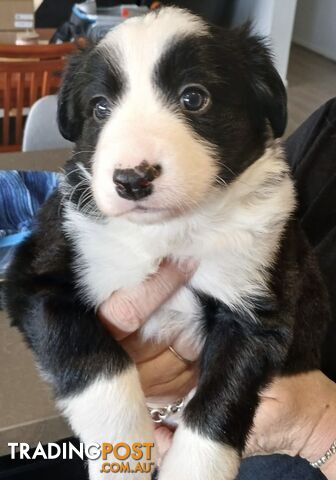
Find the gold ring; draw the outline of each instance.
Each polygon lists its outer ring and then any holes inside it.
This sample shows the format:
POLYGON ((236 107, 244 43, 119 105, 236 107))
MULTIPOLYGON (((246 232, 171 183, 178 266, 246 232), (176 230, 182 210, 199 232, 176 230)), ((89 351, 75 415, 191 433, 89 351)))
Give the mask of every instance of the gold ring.
POLYGON ((189 366, 193 364, 194 362, 190 360, 184 358, 177 352, 176 351, 171 345, 169 345, 169 349, 174 356, 184 363, 189 366))

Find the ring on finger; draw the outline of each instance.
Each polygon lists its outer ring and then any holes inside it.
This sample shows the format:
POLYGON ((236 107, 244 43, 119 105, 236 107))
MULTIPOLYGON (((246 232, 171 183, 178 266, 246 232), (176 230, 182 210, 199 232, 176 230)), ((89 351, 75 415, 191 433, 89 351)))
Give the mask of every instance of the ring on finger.
POLYGON ((168 347, 171 353, 177 358, 185 364, 185 365, 190 366, 196 362, 186 359, 179 354, 173 347, 174 346, 169 345, 169 347, 168 347))

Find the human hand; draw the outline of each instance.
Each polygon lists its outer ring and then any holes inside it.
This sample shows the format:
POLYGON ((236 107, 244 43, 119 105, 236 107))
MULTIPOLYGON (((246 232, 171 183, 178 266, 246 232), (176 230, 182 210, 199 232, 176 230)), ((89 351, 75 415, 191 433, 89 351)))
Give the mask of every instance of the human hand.
MULTIPOLYGON (((197 368, 182 361, 172 354, 167 345, 159 345, 148 342, 142 342, 137 331, 152 314, 191 277, 196 267, 192 262, 188 262, 179 268, 171 262, 164 261, 158 272, 132 291, 119 291, 112 295, 99 309, 99 316, 114 336, 123 346, 137 364, 143 388, 146 396, 161 400, 163 405, 186 395, 196 384, 197 368)), ((315 461, 327 451, 336 436, 336 385, 318 371, 287 377, 278 378, 261 395, 261 402, 255 417, 254 424, 244 456, 260 454, 285 453, 292 455, 299 455, 310 461, 315 461)), ((157 431, 157 438, 161 455, 168 449, 173 433, 161 426, 157 431)), ((188 347, 173 344, 182 357, 191 360, 196 360, 195 353, 188 347)), ((336 478, 335 459, 330 459, 321 470, 330 478, 336 478)))
MULTIPOLYGON (((285 377, 277 378, 261 395, 261 402, 257 410, 252 431, 244 455, 247 456, 261 454, 282 453, 294 456, 299 455, 311 462, 315 461, 327 451, 336 437, 336 385, 320 371, 312 371, 307 373, 285 377)), ((336 480, 336 458, 331 458, 320 470, 330 479, 336 480)))
MULTIPOLYGON (((115 293, 101 305, 98 311, 98 315, 114 337, 118 340, 136 363, 145 395, 152 401, 156 400, 164 405, 184 396, 194 387, 197 375, 196 366, 181 360, 170 351, 167 345, 158 344, 151 342, 143 342, 138 333, 139 329, 154 312, 190 279, 197 266, 193 260, 188 260, 178 265, 166 260, 161 265, 157 273, 153 275, 140 285, 131 290, 121 290, 115 293)), ((183 345, 177 337, 171 346, 185 359, 191 361, 196 360, 196 354, 189 345, 183 345)))
MULTIPOLYGON (((254 419, 254 424, 243 456, 261 455, 279 453, 294 456, 298 455, 313 463, 322 456, 330 447, 336 437, 336 384, 329 379, 320 371, 313 371, 287 377, 276 378, 272 384, 261 393, 261 400, 254 419)), ((158 431, 160 452, 162 455, 169 449, 173 434, 163 427, 158 431)), ((336 454, 321 467, 322 473, 330 480, 336 480, 336 454)))
MULTIPOLYGON (((173 348, 188 362, 183 361, 173 354, 168 345, 157 344, 152 342, 145 342, 140 338, 138 330, 152 314, 180 288, 189 280, 196 268, 196 263, 190 260, 178 265, 166 260, 161 265, 158 272, 133 290, 121 290, 115 293, 100 306, 98 313, 100 319, 136 363, 144 393, 147 398, 158 406, 166 405, 186 396, 196 384, 197 376, 197 368, 196 363, 190 363, 197 359, 197 355, 190 346, 181 344, 178 337, 172 344, 173 348)), ((160 457, 162 457, 170 445, 173 434, 171 430, 157 423, 155 438, 160 457)))

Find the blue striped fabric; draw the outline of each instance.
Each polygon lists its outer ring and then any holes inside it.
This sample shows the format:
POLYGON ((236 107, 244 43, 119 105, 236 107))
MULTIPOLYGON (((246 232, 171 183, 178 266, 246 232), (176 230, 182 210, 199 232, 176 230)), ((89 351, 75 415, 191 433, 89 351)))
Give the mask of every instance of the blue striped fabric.
POLYGON ((56 186, 58 182, 58 174, 51 172, 42 172, 20 171, 12 170, 14 171, 0 171, 0 275, 2 274, 10 259, 13 247, 21 242, 25 236, 29 234, 33 220, 38 210, 45 201, 56 186))

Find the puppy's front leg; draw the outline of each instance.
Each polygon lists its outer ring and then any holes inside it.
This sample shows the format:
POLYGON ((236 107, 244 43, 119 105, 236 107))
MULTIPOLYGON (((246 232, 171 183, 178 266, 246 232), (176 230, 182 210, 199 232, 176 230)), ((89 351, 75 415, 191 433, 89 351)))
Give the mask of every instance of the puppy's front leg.
POLYGON ((202 355, 200 381, 196 392, 184 411, 183 420, 175 434, 172 446, 163 462, 159 477, 160 480, 235 480, 239 467, 241 454, 244 448, 247 435, 252 425, 254 415, 258 402, 258 391, 268 380, 281 359, 286 348, 282 343, 280 332, 265 330, 260 326, 251 327, 243 326, 228 315, 224 324, 218 322, 208 336, 202 355))
MULTIPOLYGON (((46 280, 36 281, 31 289, 29 284, 17 284, 7 290, 7 304, 13 319, 23 333, 34 351, 41 369, 54 388, 58 402, 80 440, 86 444, 107 442, 114 445, 121 442, 131 446, 134 442, 153 443, 154 439, 152 423, 148 413, 135 366, 127 354, 98 320, 94 311, 89 309, 76 298, 76 292, 67 284, 58 284, 58 291, 53 283, 48 293, 46 280), (22 288, 30 294, 21 294, 19 308, 17 306, 17 298, 22 288), (36 293, 37 288, 45 289, 36 293)), ((142 480, 150 480, 150 473, 140 473, 136 475, 121 471, 114 473, 101 473, 103 459, 89 460, 90 480, 106 479, 129 480, 136 476, 142 480)), ((137 461, 131 457, 124 462, 129 462, 130 470, 135 468, 137 461)), ((155 463, 155 454, 153 450, 151 461, 155 463)), ((111 455, 111 463, 115 461, 111 455)))
MULTIPOLYGON (((100 444, 109 443, 114 446, 119 443, 126 443, 130 448, 135 443, 148 444, 143 447, 143 460, 137 460, 129 456, 123 460, 117 459, 111 454, 104 462, 102 458, 95 460, 89 460, 89 472, 90 480, 102 479, 129 480, 135 476, 142 480, 150 480, 151 474, 146 471, 150 468, 154 472, 155 450, 149 444, 154 445, 153 430, 152 423, 148 414, 143 393, 139 381, 135 366, 130 366, 124 371, 112 377, 104 375, 100 376, 83 390, 58 402, 65 415, 69 420, 72 427, 84 443, 96 443, 100 444), (138 466, 146 463, 145 472, 137 470, 138 466), (145 459, 145 450, 152 454, 149 460, 145 459), (107 475, 111 468, 111 463, 115 463, 114 471, 107 475), (108 470, 102 473, 103 462, 105 463, 108 470), (139 473, 131 475, 135 471, 139 473)), ((126 452, 122 446, 119 453, 123 456, 126 452)))

